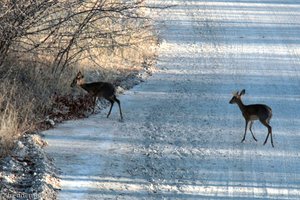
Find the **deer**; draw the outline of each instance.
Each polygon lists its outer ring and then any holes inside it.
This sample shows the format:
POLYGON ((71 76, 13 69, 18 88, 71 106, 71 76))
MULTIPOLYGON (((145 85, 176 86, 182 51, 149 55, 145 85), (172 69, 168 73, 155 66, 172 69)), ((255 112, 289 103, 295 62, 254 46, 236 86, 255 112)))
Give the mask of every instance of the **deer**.
POLYGON ((259 120, 268 130, 268 133, 264 142, 263 145, 265 145, 270 135, 272 147, 274 148, 272 133, 272 128, 270 125, 270 121, 272 117, 272 110, 269 106, 262 104, 258 104, 244 105, 241 98, 245 93, 245 89, 244 89, 240 92, 235 92, 234 91, 232 99, 228 102, 231 104, 237 104, 239 107, 241 111, 246 123, 245 126, 245 132, 243 138, 241 142, 243 143, 245 140, 247 129, 247 127, 250 121, 250 126, 249 128, 251 133, 254 140, 257 141, 252 131, 252 126, 255 120, 259 120))
POLYGON ((117 102, 119 109, 121 120, 122 121, 123 121, 123 117, 121 108, 120 101, 116 96, 116 90, 114 86, 110 83, 106 82, 97 82, 85 83, 84 79, 84 75, 79 71, 76 76, 73 80, 71 84, 71 87, 79 86, 80 87, 90 94, 93 98, 94 105, 92 114, 93 113, 94 113, 97 97, 101 98, 102 97, 107 100, 111 103, 111 106, 109 111, 107 115, 107 119, 110 116, 114 103, 117 102))

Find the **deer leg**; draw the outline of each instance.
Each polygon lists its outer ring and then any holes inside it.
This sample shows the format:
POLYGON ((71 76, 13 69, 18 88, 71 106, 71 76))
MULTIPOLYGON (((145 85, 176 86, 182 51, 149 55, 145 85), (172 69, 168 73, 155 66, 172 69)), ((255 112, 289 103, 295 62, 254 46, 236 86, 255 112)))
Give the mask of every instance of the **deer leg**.
POLYGON ((271 141, 272 147, 274 148, 273 140, 272 133, 272 129, 270 125, 270 129, 271 141))
POLYGON ((110 99, 109 100, 111 104, 110 110, 109 111, 107 115, 107 119, 111 113, 112 108, 114 104, 114 101, 110 99))
POLYGON ((246 122, 245 125, 245 132, 243 138, 241 142, 244 142, 246 135, 248 123, 247 119, 245 122, 246 122))
POLYGON ((122 114, 120 101, 115 97, 117 96, 114 96, 114 100, 118 103, 119 109, 121 120, 123 120, 123 115, 122 114))
POLYGON ((94 114, 95 109, 96 105, 96 101, 97 97, 95 95, 93 98, 93 109, 92 114, 94 114))
POLYGON ((251 133, 254 140, 257 141, 257 140, 254 135, 252 131, 252 126, 254 122, 252 120, 250 123, 250 127, 249 128, 251 133))
POLYGON ((263 144, 264 145, 265 145, 268 139, 268 138, 270 134, 271 139, 271 143, 272 147, 274 147, 272 135, 272 127, 265 121, 261 121, 262 124, 268 128, 268 133, 266 138, 263 144))

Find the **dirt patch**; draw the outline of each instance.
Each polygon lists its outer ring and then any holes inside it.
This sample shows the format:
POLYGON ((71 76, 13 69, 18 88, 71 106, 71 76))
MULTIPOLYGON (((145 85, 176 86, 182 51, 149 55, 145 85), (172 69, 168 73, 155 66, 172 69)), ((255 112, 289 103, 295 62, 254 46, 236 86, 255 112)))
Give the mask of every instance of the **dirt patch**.
POLYGON ((56 192, 59 188, 59 181, 56 174, 57 171, 53 163, 53 160, 46 155, 43 148, 46 144, 40 137, 37 133, 24 135, 16 144, 11 156, 8 156, 1 160, 0 183, 0 195, 1 199, 56 199, 56 192))

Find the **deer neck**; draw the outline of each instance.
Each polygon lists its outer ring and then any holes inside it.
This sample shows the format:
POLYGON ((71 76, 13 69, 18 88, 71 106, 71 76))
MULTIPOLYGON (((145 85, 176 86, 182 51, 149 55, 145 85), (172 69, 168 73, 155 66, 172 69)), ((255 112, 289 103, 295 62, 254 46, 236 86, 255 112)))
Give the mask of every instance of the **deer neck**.
POLYGON ((87 91, 90 91, 88 90, 89 88, 88 89, 87 85, 83 79, 82 79, 78 81, 77 84, 79 86, 83 89, 87 91))
POLYGON ((240 99, 236 102, 240 109, 243 114, 245 110, 245 105, 243 103, 241 99, 240 99))

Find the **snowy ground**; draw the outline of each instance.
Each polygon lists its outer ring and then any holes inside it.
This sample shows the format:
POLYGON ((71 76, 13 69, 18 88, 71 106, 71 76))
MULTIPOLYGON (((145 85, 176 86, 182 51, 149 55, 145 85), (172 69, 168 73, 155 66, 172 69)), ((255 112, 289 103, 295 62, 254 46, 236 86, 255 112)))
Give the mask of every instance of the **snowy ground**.
POLYGON ((125 123, 118 122, 118 111, 116 105, 110 119, 105 118, 106 110, 99 114, 83 120, 71 121, 61 124, 55 129, 44 132, 49 143, 47 150, 56 160, 58 166, 62 171, 62 188, 59 199, 251 199, 300 199, 300 162, 299 158, 300 128, 300 0, 229 0, 200 0, 152 0, 157 5, 178 5, 165 10, 157 11, 157 23, 162 38, 158 65, 162 70, 153 76, 147 81, 120 97, 124 111, 125 123), (258 121, 254 125, 254 132, 259 141, 255 143, 249 133, 245 143, 240 143, 243 134, 244 120, 237 106, 228 103, 231 98, 231 91, 246 88, 245 103, 266 103, 273 109, 273 118, 271 124, 273 128, 275 149, 269 142, 263 146, 267 131, 258 121))

